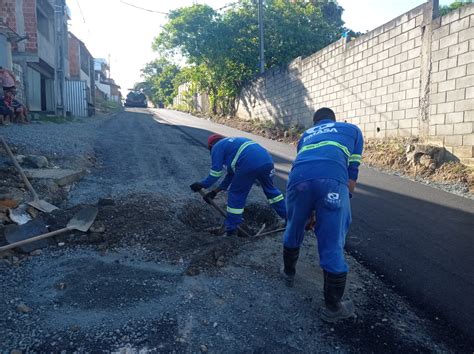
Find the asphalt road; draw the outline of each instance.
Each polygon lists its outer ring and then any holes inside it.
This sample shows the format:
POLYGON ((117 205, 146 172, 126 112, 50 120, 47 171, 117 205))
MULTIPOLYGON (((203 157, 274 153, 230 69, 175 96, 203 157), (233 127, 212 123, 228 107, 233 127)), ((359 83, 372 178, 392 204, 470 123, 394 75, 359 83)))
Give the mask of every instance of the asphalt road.
MULTIPOLYGON (((474 238, 474 201, 458 196, 403 178, 387 174, 368 168, 362 168, 356 194, 352 200, 353 222, 347 242, 347 250, 368 267, 384 277, 386 282, 393 285, 410 302, 432 319, 443 321, 464 333, 468 341, 474 341, 474 238)), ((172 125, 186 134, 191 141, 205 144, 210 133, 214 132, 229 136, 243 136, 250 137, 264 146, 272 153, 277 171, 277 185, 284 190, 291 163, 295 155, 295 147, 247 133, 186 114, 168 110, 153 110, 161 123, 172 125)))

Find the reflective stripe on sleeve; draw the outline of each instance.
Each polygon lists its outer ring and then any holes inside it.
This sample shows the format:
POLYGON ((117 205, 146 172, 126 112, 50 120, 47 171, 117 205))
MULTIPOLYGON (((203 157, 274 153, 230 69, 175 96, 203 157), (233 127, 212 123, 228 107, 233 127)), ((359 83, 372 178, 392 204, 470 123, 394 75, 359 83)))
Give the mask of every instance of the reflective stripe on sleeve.
POLYGON ((272 204, 276 203, 280 201, 284 200, 284 198, 283 194, 281 194, 273 198, 269 199, 268 200, 269 203, 272 204))
POLYGON ((209 174, 214 177, 221 177, 223 175, 223 171, 222 170, 220 171, 215 171, 211 169, 209 174))
POLYGON ((232 214, 236 214, 238 215, 243 214, 244 210, 243 208, 241 209, 236 208, 232 208, 228 206, 227 207, 227 212, 231 213, 232 214))
POLYGON ((349 163, 352 162, 358 162, 360 163, 362 158, 363 157, 359 154, 352 154, 349 159, 349 163))
POLYGON ((251 145, 256 144, 256 142, 252 141, 248 141, 241 145, 232 161, 231 166, 232 169, 235 173, 235 166, 240 155, 243 151, 246 148, 251 145))

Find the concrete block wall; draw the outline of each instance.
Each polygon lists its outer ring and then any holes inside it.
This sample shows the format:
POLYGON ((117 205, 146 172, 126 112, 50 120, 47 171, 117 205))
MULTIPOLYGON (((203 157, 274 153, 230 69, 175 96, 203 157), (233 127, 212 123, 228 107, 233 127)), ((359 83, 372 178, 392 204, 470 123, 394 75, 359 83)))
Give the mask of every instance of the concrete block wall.
POLYGON ((432 0, 419 6, 372 31, 348 43, 343 39, 305 58, 297 58, 286 67, 269 70, 242 90, 238 105, 237 116, 244 119, 272 120, 281 124, 310 126, 314 109, 324 106, 332 107, 339 118, 358 125, 367 138, 376 138, 417 136, 445 146, 461 158, 473 158, 472 149, 472 100, 474 81, 472 60, 474 53, 472 5, 468 5, 441 18, 434 19, 437 9, 432 0))
POLYGON ((435 19, 432 34, 432 53, 430 93, 430 111, 429 140, 443 144, 452 154, 469 163, 474 164, 474 3, 456 10, 443 17, 435 19))

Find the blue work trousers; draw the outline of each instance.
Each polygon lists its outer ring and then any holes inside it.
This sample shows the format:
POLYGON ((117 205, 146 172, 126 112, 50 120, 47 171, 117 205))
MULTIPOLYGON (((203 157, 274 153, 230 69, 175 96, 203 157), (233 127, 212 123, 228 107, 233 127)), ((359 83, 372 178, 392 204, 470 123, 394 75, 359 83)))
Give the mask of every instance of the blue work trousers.
POLYGON ((247 196, 251 189, 254 182, 258 180, 270 204, 281 218, 286 219, 286 214, 285 201, 282 193, 273 184, 274 164, 266 164, 256 168, 241 168, 237 170, 232 180, 228 193, 227 216, 225 223, 227 232, 235 230, 242 221, 242 216, 246 202, 247 196))
POLYGON ((344 257, 345 240, 351 221, 351 213, 348 186, 336 180, 330 179, 312 179, 292 186, 287 192, 287 202, 288 222, 284 237, 284 246, 290 248, 299 248, 303 241, 305 225, 314 210, 316 215, 316 223, 314 229, 317 238, 320 263, 321 268, 332 273, 346 273, 349 269, 344 257))

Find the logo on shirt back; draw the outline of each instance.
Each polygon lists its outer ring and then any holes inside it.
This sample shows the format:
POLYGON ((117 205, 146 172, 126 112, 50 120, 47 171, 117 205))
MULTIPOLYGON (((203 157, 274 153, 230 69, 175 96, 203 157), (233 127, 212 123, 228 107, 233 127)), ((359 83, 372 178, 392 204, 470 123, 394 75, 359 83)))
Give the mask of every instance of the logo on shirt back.
POLYGON ((311 128, 306 131, 307 135, 303 140, 304 142, 313 137, 320 134, 329 133, 336 133, 338 132, 336 128, 335 127, 335 123, 325 123, 327 124, 318 125, 311 128))

